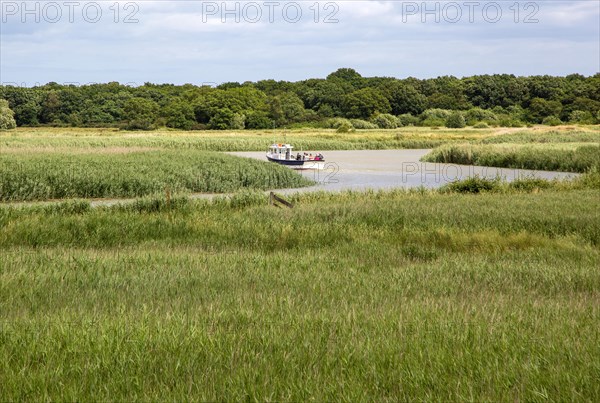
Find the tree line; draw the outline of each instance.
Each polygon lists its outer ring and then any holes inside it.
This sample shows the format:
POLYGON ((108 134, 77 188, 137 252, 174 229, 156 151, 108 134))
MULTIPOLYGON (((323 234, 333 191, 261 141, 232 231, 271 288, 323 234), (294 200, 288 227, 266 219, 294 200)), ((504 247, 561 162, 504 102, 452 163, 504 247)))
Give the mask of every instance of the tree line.
POLYGON ((483 75, 461 78, 446 76, 430 79, 379 77, 364 77, 351 68, 341 68, 322 79, 310 79, 296 82, 267 80, 240 83, 228 82, 215 87, 148 83, 135 87, 114 82, 78 86, 53 83, 34 87, 0 86, 0 104, 0 125, 9 129, 13 122, 18 126, 118 127, 133 130, 149 130, 161 127, 190 130, 212 129, 217 130, 310 127, 335 128, 341 131, 376 128, 393 128, 410 125, 460 127, 471 125, 478 127, 495 126, 519 127, 528 124, 544 124, 555 125, 563 123, 600 124, 600 73, 590 77, 574 74, 565 77, 545 76, 483 75))

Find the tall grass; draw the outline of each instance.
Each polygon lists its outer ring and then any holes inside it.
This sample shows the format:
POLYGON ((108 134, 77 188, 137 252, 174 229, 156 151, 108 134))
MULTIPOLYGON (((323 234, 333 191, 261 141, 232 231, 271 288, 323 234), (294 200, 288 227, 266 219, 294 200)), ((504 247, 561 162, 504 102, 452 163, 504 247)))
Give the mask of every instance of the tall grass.
POLYGON ((265 162, 215 153, 189 150, 164 150, 113 154, 61 153, 44 152, 28 153, 0 153, 0 200, 38 200, 79 197, 90 198, 142 196, 168 190, 175 192, 230 192, 242 188, 263 189, 306 186, 312 182, 284 167, 265 162))
POLYGON ((280 401, 377 400, 503 401, 508 400, 599 400, 600 341, 598 300, 600 296, 600 233, 598 192, 593 190, 557 192, 468 195, 408 192, 347 193, 297 196, 295 209, 276 209, 255 194, 240 195, 238 201, 180 201, 176 198, 158 208, 150 203, 90 209, 80 202, 32 208, 0 207, 0 394, 4 400, 276 400, 280 401))
POLYGON ((591 144, 581 144, 562 146, 556 144, 542 145, 492 144, 481 145, 463 144, 448 144, 437 148, 423 158, 423 161, 431 162, 500 167, 539 170, 575 172, 585 172, 600 165, 600 146, 591 144))
POLYGON ((581 143, 585 142, 594 143, 600 143, 600 129, 589 127, 585 130, 563 130, 559 131, 555 130, 538 132, 539 131, 521 131, 507 134, 492 136, 481 140, 482 143, 487 144, 510 143, 517 143, 521 144, 526 143, 581 143))

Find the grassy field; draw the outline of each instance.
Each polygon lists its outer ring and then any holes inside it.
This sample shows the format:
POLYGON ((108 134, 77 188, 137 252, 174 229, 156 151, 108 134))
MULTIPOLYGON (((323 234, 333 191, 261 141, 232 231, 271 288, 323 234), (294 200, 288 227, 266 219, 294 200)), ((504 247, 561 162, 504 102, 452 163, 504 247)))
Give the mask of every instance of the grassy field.
MULTIPOLYGON (((160 400, 395 401, 599 401, 600 393, 600 173, 596 170, 565 183, 523 178, 510 184, 476 177, 435 190, 295 194, 291 198, 294 209, 275 209, 261 192, 248 190, 210 200, 193 200, 174 194, 170 199, 146 197, 127 204, 92 208, 88 199, 18 206, 0 202, 0 401, 85 400, 152 401, 160 400)), ((275 133, 128 133, 99 130, 27 129, 0 134, 0 183, 22 199, 107 195, 103 192, 164 193, 164 183, 179 183, 172 192, 193 191, 196 184, 212 184, 212 191, 302 184, 293 172, 250 160, 242 167, 236 158, 211 152, 217 146, 224 149, 265 148, 275 133), (188 182, 210 171, 213 181, 188 182)), ((296 136, 313 145, 373 144, 383 148, 401 141, 450 143, 464 147, 526 148, 576 152, 596 139, 596 127, 555 129, 413 130, 358 132, 343 135, 332 132, 293 132, 287 139, 297 145, 296 136)))
POLYGON ((555 128, 540 126, 532 128, 511 129, 503 128, 479 129, 432 129, 424 127, 408 127, 392 130, 360 130, 348 133, 338 133, 334 130, 316 130, 312 129, 296 130, 218 131, 188 131, 160 130, 148 132, 130 132, 113 129, 36 128, 19 128, 10 132, 0 133, 0 152, 15 149, 32 149, 37 150, 94 149, 121 147, 141 147, 159 149, 191 149, 209 151, 265 151, 271 143, 284 141, 284 137, 298 149, 318 151, 331 150, 371 150, 405 148, 431 148, 450 142, 469 142, 490 141, 510 135, 520 136, 525 140, 528 136, 536 138, 542 136, 585 139, 595 138, 597 142, 600 135, 599 126, 567 126, 555 128))
POLYGON ((134 205, 92 209, 84 202, 32 208, 0 208, 0 325, 0 395, 5 400, 378 400, 512 401, 519 400, 597 401, 600 397, 600 271, 600 231, 598 189, 472 195, 422 192, 319 194, 296 196, 294 210, 276 209, 267 205, 265 196, 246 194, 212 202, 175 199, 172 204, 143 202, 134 205))

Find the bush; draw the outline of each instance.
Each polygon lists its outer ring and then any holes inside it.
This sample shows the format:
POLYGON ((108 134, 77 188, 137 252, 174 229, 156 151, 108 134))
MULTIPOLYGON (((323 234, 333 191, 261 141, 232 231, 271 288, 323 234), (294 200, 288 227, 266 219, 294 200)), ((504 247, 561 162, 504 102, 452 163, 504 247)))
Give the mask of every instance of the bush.
POLYGON ((483 178, 477 175, 464 180, 456 181, 442 187, 440 191, 445 191, 461 193, 467 193, 474 194, 499 190, 501 186, 500 178, 490 179, 483 178))
POLYGON ((270 129, 274 127, 274 121, 269 118, 267 114, 263 112, 258 111, 256 112, 252 112, 247 115, 245 124, 246 128, 251 129, 270 129))
POLYGON ((356 129, 362 130, 369 129, 376 129, 379 127, 375 124, 364 120, 358 119, 351 119, 350 121, 352 126, 356 129))
POLYGON ((526 124, 521 121, 509 117, 500 119, 499 124, 502 127, 514 127, 516 127, 514 128, 526 126, 524 125, 526 124))
POLYGON ((459 112, 454 112, 447 118, 445 123, 446 127, 451 128, 463 128, 466 126, 466 122, 464 116, 459 112))
POLYGON ((490 127, 484 122, 481 122, 474 125, 473 128, 478 129, 485 129, 490 127))
POLYGON ((524 178, 515 180, 509 184, 509 188, 521 191, 525 191, 530 192, 536 189, 546 189, 551 187, 551 182, 544 179, 536 178, 524 178))
POLYGON ((337 134, 338 133, 347 133, 354 130, 354 128, 350 125, 346 123, 345 123, 341 125, 336 129, 337 134))
POLYGON ((16 128, 16 122, 14 117, 14 113, 9 107, 8 101, 4 100, 5 99, 0 99, 0 130, 8 130, 16 128))
POLYGON ((451 115, 452 111, 447 110, 443 109, 433 108, 435 109, 429 109, 424 111, 420 116, 421 122, 421 126, 431 127, 444 126, 447 118, 451 115))
POLYGON ((552 126, 557 126, 562 124, 563 123, 558 117, 551 115, 553 116, 549 116, 543 119, 542 124, 552 126))
POLYGON ((394 129, 400 126, 400 121, 396 116, 389 114, 378 114, 371 119, 372 123, 376 124, 379 128, 386 129, 394 129))
POLYGON ((575 110, 569 115, 569 121, 573 123, 586 124, 593 124, 595 123, 594 118, 591 112, 587 111, 575 110))
POLYGON ((498 121, 498 116, 494 112, 480 108, 472 108, 465 113, 465 119, 468 125, 474 125, 480 122, 494 122, 498 121))
POLYGON ((409 126, 415 126, 419 125, 420 121, 421 120, 417 117, 409 113, 405 114, 403 114, 398 116, 398 118, 402 127, 409 126))
POLYGON ((343 125, 347 125, 353 127, 351 121, 347 119, 337 117, 339 118, 334 118, 328 119, 324 122, 324 126, 325 128, 329 128, 336 129, 343 125))

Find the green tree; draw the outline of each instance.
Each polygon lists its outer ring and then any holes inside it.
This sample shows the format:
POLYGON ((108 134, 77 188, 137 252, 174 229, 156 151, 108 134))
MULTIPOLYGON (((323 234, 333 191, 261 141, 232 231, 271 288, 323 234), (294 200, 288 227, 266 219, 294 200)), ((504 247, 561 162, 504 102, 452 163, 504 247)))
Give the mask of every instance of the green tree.
POLYGON ((394 129, 402 125, 399 120, 396 116, 389 114, 378 114, 371 119, 371 122, 375 124, 382 129, 394 129))
POLYGON ((379 89, 373 88, 363 88, 345 96, 343 104, 343 111, 346 117, 350 118, 367 119, 377 113, 387 113, 391 112, 391 107, 387 98, 383 95, 379 89))
POLYGON ((446 127, 451 128, 464 128, 466 125, 465 119, 462 113, 458 112, 453 112, 446 120, 446 127))
POLYGON ((172 101, 163 108, 161 114, 165 119, 165 123, 167 127, 186 130, 190 130, 196 122, 195 119, 194 108, 187 102, 180 99, 177 99, 172 101))
POLYGON ((531 102, 529 106, 527 116, 528 116, 528 120, 534 123, 542 123, 543 119, 549 116, 559 116, 562 110, 562 106, 560 102, 556 101, 549 101, 545 99, 539 98, 534 98, 531 102))
POLYGON ((152 130, 158 117, 159 106, 156 102, 149 99, 138 97, 128 99, 124 106, 124 117, 127 123, 126 128, 130 130, 152 130))
POLYGON ((9 108, 9 104, 7 100, 0 99, 0 130, 8 130, 16 128, 16 122, 14 118, 14 112, 9 108))
POLYGON ((303 101, 294 93, 284 93, 273 97, 268 101, 270 117, 274 120, 277 126, 283 126, 288 124, 308 120, 312 116, 309 111, 305 109, 303 101))
POLYGON ((387 83, 384 87, 381 87, 382 92, 388 99, 391 109, 391 114, 398 115, 409 113, 415 115, 421 114, 426 109, 427 100, 425 96, 421 94, 412 86, 404 84, 399 81, 392 81, 391 83, 387 83))

